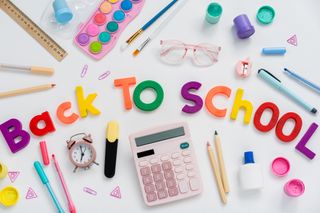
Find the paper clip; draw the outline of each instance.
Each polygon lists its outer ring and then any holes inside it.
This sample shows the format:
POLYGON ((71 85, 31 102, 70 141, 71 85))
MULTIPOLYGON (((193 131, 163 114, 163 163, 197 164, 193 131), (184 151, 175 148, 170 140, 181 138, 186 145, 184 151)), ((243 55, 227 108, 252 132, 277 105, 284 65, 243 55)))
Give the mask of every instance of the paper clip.
POLYGON ((89 65, 85 64, 82 70, 81 74, 81 78, 82 78, 86 75, 88 67, 88 66, 89 65))
POLYGON ((84 187, 83 190, 85 192, 92 195, 96 196, 97 194, 98 193, 94 190, 87 187, 84 187))
POLYGON ((110 71, 107 71, 105 72, 98 77, 98 80, 102 80, 109 76, 111 73, 110 71))

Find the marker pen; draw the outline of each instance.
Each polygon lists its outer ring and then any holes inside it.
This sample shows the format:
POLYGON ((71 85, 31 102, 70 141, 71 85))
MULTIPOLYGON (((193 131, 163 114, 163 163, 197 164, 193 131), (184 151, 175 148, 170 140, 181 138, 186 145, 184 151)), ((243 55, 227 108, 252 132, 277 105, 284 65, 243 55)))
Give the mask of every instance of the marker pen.
POLYGON ((109 123, 108 121, 106 132, 106 143, 105 160, 105 164, 104 173, 106 177, 111 178, 114 176, 116 167, 117 150, 119 133, 119 126, 117 122, 115 121, 110 121, 109 123))

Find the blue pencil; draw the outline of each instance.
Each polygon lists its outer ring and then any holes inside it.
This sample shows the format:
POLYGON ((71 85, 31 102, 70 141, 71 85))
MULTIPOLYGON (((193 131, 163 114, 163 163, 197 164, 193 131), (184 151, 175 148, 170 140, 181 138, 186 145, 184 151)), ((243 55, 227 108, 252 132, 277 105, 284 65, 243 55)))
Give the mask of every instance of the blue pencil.
POLYGON ((129 38, 126 42, 121 48, 123 50, 127 48, 132 42, 148 28, 158 19, 169 9, 179 0, 173 0, 165 7, 160 11, 151 19, 145 24, 129 38))
POLYGON ((319 93, 320 93, 320 87, 316 85, 308 80, 289 70, 286 68, 284 68, 284 72, 288 74, 288 75, 296 80, 300 81, 301 82, 310 88, 319 93))

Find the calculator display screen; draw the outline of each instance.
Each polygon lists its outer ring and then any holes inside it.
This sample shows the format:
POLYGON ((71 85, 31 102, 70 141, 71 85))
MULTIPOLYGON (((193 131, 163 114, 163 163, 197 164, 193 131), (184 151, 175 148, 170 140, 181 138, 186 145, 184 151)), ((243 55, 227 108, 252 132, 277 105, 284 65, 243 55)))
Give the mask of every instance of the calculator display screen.
POLYGON ((136 146, 141 146, 158 142, 169 139, 177 137, 184 136, 185 134, 184 127, 179 127, 177 128, 176 128, 160 132, 148 135, 143 136, 141 137, 135 138, 136 146))

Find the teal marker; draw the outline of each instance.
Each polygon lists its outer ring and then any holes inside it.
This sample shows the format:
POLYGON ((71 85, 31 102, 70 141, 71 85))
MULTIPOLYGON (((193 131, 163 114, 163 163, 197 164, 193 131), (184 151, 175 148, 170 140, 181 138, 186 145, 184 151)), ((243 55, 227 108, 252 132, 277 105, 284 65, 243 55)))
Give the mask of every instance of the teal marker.
POLYGON ((55 194, 52 189, 48 179, 39 161, 35 161, 34 164, 34 166, 42 182, 47 188, 55 205, 57 208, 59 213, 64 213, 64 211, 61 206, 55 194))
POLYGON ((299 97, 293 92, 284 86, 278 78, 277 78, 272 74, 266 70, 264 69, 259 69, 258 72, 258 76, 260 77, 269 84, 287 96, 295 102, 310 112, 316 115, 317 109, 313 107, 307 103, 299 97))

